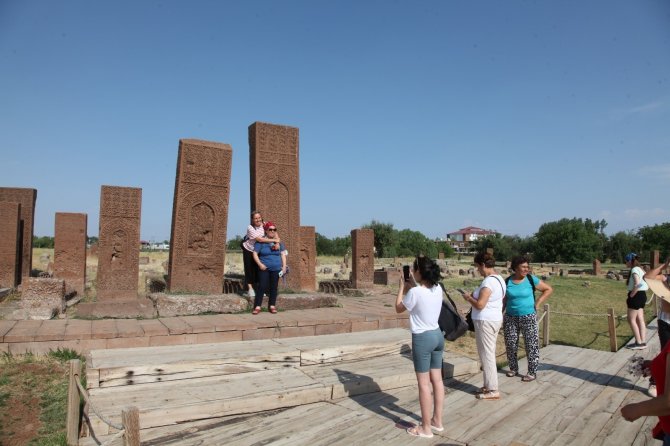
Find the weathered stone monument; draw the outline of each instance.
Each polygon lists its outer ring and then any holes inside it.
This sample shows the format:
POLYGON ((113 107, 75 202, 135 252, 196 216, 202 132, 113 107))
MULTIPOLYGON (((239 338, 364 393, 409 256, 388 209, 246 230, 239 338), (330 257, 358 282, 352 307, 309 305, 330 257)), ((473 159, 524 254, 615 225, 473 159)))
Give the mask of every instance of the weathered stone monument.
POLYGON ((13 202, 0 202, 0 288, 15 288, 20 282, 21 261, 20 256, 21 239, 20 234, 20 204, 13 202))
POLYGON ((444 260, 445 258, 445 253, 443 252, 438 252, 438 259, 440 260, 444 260))
POLYGON ((77 295, 82 296, 85 290, 86 276, 86 252, 87 230, 87 214, 79 213, 66 213, 58 212, 55 216, 54 264, 53 277, 65 280, 67 292, 76 291, 77 295))
POLYGON ((355 229, 351 231, 352 255, 352 288, 359 289, 372 288, 374 283, 374 230, 370 229, 355 229))
POLYGON ((250 164, 250 208, 261 210, 265 219, 275 223, 282 241, 288 251, 287 262, 291 271, 286 277, 286 287, 299 291, 303 283, 300 252, 301 247, 300 236, 299 166, 299 129, 294 127, 255 122, 249 128, 250 164))
POLYGON ((168 270, 168 284, 171 292, 202 292, 215 294, 222 292, 226 247, 226 239, 232 158, 232 147, 227 144, 189 139, 180 140, 174 195, 170 251, 168 270))
POLYGON ((601 275, 602 271, 601 270, 601 262, 597 259, 596 258, 593 262, 593 275, 597 276, 601 275))
POLYGON ((138 188, 109 186, 101 186, 97 283, 97 300, 122 300, 137 299, 139 266, 141 200, 142 190, 138 188))
POLYGON ((28 188, 8 188, 0 187, 0 202, 12 202, 20 204, 20 230, 21 243, 19 255, 20 257, 20 282, 25 278, 29 277, 32 269, 32 246, 35 204, 36 202, 37 190, 28 188))
POLYGON ((316 261, 317 257, 316 248, 316 232, 314 226, 301 226, 300 229, 300 272, 301 284, 300 289, 304 291, 316 291, 316 261))

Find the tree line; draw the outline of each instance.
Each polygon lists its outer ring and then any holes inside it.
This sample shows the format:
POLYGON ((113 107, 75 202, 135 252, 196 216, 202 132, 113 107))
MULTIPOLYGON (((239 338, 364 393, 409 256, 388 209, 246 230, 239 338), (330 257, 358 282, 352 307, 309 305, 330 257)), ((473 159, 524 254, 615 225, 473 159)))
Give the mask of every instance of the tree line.
MULTIPOLYGON (((543 223, 534 235, 526 237, 502 235, 498 234, 482 238, 473 243, 473 250, 482 251, 491 247, 497 260, 510 260, 514 255, 527 254, 535 262, 589 263, 596 259, 602 262, 623 263, 625 254, 635 252, 648 259, 651 251, 658 250, 662 261, 670 255, 670 222, 645 227, 632 231, 620 231, 608 237, 604 232, 608 224, 604 219, 596 220, 577 218, 564 218, 558 221, 543 223)), ((392 224, 374 220, 361 227, 374 230, 374 244, 377 257, 410 257, 420 253, 436 259, 439 252, 443 252, 447 258, 454 254, 453 250, 445 241, 433 240, 419 232, 408 229, 397 230, 392 224)), ((351 250, 351 235, 331 239, 316 232, 316 245, 317 255, 343 256, 351 250)), ((34 248, 54 248, 54 237, 43 237, 33 236, 33 244, 34 248)), ((227 249, 232 250, 239 250, 242 237, 237 236, 227 241, 227 249)), ((89 243, 97 241, 98 237, 89 237, 89 243)))

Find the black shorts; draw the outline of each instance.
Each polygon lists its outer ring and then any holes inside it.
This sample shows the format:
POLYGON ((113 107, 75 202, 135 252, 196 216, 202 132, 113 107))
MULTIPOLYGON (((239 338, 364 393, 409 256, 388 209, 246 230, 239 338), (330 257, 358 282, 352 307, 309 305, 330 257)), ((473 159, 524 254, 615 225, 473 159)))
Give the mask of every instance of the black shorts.
POLYGON ((647 297, 645 291, 639 291, 632 297, 628 297, 626 301, 627 305, 627 308, 636 310, 644 308, 646 303, 647 297))

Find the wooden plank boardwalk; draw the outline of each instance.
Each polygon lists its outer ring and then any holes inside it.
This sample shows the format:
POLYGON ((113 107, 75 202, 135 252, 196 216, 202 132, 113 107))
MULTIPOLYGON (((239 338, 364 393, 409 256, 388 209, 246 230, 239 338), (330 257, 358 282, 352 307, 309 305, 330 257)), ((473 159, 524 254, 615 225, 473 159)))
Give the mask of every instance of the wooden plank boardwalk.
MULTIPOLYGON (((337 375, 321 383, 326 385, 341 381, 340 394, 333 393, 329 399, 270 410, 235 414, 145 429, 141 431, 142 445, 343 445, 397 445, 414 444, 437 445, 646 445, 661 444, 650 437, 650 430, 656 422, 656 417, 644 418, 631 424, 620 417, 620 408, 625 404, 646 399, 647 380, 635 378, 627 373, 627 361, 634 353, 650 359, 660 350, 655 332, 655 321, 649 327, 649 349, 642 351, 622 349, 615 353, 590 350, 567 346, 551 345, 542 349, 540 370, 536 382, 524 383, 518 377, 508 378, 500 371, 501 400, 495 401, 478 401, 471 394, 483 384, 481 374, 469 374, 446 380, 445 412, 444 417, 445 431, 430 439, 410 437, 405 431, 406 427, 420 422, 420 412, 416 384, 397 386, 380 384, 374 393, 358 394, 354 386, 346 386, 347 378, 355 382, 362 376, 373 382, 385 382, 384 374, 377 371, 385 366, 384 356, 378 356, 368 366, 356 368, 349 362, 337 362, 337 354, 328 357, 330 370, 338 370, 337 375)), ((397 368, 409 368, 411 376, 411 362, 407 359, 403 365, 389 360, 386 365, 397 368)), ((91 439, 82 439, 81 445, 97 444, 91 439)), ((311 377, 318 377, 327 373, 314 370, 311 377)), ((297 338, 291 347, 297 347, 305 338, 297 338)), ((526 361, 520 360, 520 370, 525 371, 526 361)), ((251 377, 256 371, 249 374, 249 385, 254 387, 251 377)), ((98 440, 107 441, 111 436, 101 436, 98 440)), ((283 369, 273 369, 274 373, 284 373, 283 369)), ((99 388, 107 392, 113 388, 99 388)))

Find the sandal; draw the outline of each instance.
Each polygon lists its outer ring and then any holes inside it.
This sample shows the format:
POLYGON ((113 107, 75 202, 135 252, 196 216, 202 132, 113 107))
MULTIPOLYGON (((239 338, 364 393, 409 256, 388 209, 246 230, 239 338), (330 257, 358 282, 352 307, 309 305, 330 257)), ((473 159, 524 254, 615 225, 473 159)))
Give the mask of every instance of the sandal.
POLYGON ((260 313, 261 312, 261 308, 259 307, 255 307, 253 311, 252 312, 253 315, 256 315, 260 313))
POLYGON ((276 314, 277 312, 277 310, 275 306, 270 306, 269 308, 269 312, 273 314, 276 314))
POLYGON ((524 375, 521 380, 523 382, 531 382, 535 380, 536 378, 536 376, 534 375, 530 375, 524 375))
POLYGON ((488 388, 482 387, 478 389, 473 393, 476 395, 483 394, 489 392, 488 388))
POLYGON ((500 396, 499 392, 494 390, 491 390, 484 393, 478 394, 476 396, 477 399, 484 400, 499 400, 500 396))
POLYGON ((510 370, 511 371, 507 371, 506 374, 507 377, 514 377, 518 376, 518 373, 519 372, 510 370))

